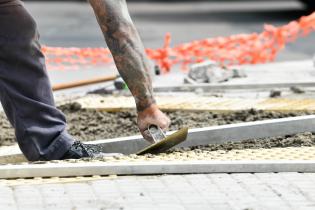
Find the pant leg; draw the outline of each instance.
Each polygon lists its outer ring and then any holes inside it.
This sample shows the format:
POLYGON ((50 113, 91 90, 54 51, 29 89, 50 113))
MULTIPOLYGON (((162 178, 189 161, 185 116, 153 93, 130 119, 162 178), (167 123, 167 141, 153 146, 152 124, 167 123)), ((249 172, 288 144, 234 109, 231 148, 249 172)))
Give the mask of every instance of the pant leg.
POLYGON ((9 6, 7 7, 0 7, 0 97, 2 105, 10 122, 15 129, 16 138, 21 149, 28 160, 46 160, 59 159, 63 156, 73 143, 73 138, 65 131, 66 123, 64 115, 55 106, 51 88, 45 66, 45 61, 38 42, 38 35, 35 22, 23 6, 9 6))

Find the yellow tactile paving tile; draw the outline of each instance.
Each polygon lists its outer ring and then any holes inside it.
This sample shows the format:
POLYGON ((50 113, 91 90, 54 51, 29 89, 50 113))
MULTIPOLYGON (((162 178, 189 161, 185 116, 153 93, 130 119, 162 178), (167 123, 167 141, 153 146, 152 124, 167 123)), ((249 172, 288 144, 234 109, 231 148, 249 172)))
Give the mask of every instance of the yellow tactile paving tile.
MULTIPOLYGON (((179 152, 179 151, 168 154, 152 155, 139 156, 133 155, 118 157, 107 157, 97 160, 89 160, 91 162, 105 162, 112 163, 135 162, 139 161, 140 162, 147 161, 148 163, 152 162, 167 161, 194 161, 198 160, 205 161, 205 160, 212 161, 251 161, 272 160, 276 161, 281 160, 315 160, 315 147, 288 147, 286 148, 256 149, 249 149, 225 151, 221 150, 214 151, 198 150, 187 151, 179 152)), ((66 178, 56 177, 36 178, 26 179, 0 179, 0 185, 7 185, 11 186, 18 185, 30 185, 43 184, 62 183, 81 182, 85 182, 102 179, 116 179, 115 174, 110 176, 102 176, 80 177, 70 177, 66 178)), ((64 163, 73 164, 86 162, 87 160, 68 160, 66 161, 54 161, 54 163, 64 163)))
POLYGON ((101 176, 81 177, 48 177, 44 178, 40 177, 25 179, 0 179, 0 185, 10 186, 27 185, 34 185, 51 184, 76 183, 81 182, 85 182, 101 180, 108 179, 114 179, 118 177, 116 175, 112 175, 110 176, 101 176))
MULTIPOLYGON (((184 110, 199 111, 203 110, 216 111, 233 111, 249 109, 253 108, 253 109, 273 111, 315 111, 315 99, 285 99, 281 98, 277 99, 250 99, 228 98, 221 98, 198 96, 157 96, 156 99, 160 108, 164 110, 184 110)), ((83 108, 110 111, 118 111, 126 109, 135 109, 135 104, 133 98, 129 96, 109 96, 89 95, 76 100, 74 100, 83 106, 83 108)))
POLYGON ((232 151, 216 150, 218 151, 196 150, 188 151, 184 152, 178 151, 167 154, 153 155, 138 156, 132 155, 119 158, 105 158, 104 161, 112 162, 131 161, 162 161, 160 160, 169 161, 175 161, 207 160, 231 161, 236 160, 315 160, 315 147, 289 147, 285 148, 258 149, 256 149, 230 150, 232 151))
POLYGON ((313 99, 268 99, 266 100, 261 102, 256 105, 257 109, 260 109, 269 110, 271 109, 276 110, 315 110, 315 100, 313 99))

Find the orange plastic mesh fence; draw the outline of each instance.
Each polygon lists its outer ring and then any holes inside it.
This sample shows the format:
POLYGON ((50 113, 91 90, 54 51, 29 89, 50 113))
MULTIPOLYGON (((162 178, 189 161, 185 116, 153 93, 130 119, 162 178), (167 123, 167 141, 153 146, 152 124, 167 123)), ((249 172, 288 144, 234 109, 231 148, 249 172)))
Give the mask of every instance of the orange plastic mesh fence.
MULTIPOLYGON (((309 15, 301 17, 299 20, 290 22, 286 25, 278 27, 265 24, 263 32, 259 33, 231 35, 233 36, 212 38, 190 42, 171 47, 171 35, 167 34, 165 38, 165 42, 163 47, 158 49, 146 49, 147 54, 164 72, 168 72, 173 65, 180 64, 184 70, 190 64, 204 61, 209 59, 221 63, 222 65, 249 64, 263 63, 273 61, 280 50, 284 48, 287 43, 294 42, 297 38, 305 36, 315 30, 315 12, 309 15)), ((61 70, 72 69, 76 69, 80 66, 89 65, 96 65, 113 62, 108 48, 70 48, 52 47, 44 46, 42 49, 46 56, 47 62, 49 69, 61 70)))

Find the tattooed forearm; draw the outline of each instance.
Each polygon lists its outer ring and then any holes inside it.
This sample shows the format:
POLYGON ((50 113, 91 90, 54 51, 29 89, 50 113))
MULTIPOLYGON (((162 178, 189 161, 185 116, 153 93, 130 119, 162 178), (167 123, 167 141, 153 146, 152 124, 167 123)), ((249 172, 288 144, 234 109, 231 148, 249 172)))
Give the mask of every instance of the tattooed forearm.
POLYGON ((131 20, 125 0, 89 0, 90 3, 94 11, 105 38, 107 44, 112 54, 118 70, 127 84, 135 99, 138 111, 142 111, 144 110, 155 102, 152 91, 151 79, 149 74, 150 64, 146 56, 145 51, 137 31, 131 20))

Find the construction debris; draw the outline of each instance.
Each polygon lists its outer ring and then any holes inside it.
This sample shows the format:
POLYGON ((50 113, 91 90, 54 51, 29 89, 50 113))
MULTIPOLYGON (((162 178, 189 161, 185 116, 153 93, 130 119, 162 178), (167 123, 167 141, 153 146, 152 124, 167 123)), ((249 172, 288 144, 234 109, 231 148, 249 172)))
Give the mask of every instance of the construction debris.
POLYGON ((213 61, 207 61, 205 62, 204 62, 192 65, 191 66, 187 77, 186 77, 184 82, 189 84, 206 83, 217 83, 226 81, 232 78, 233 76, 233 71, 227 69, 223 67, 218 65, 219 64, 213 61))
POLYGON ((293 86, 291 87, 290 88, 290 89, 293 93, 298 94, 304 94, 305 92, 305 90, 297 86, 293 86))
POLYGON ((191 65, 188 74, 184 79, 184 83, 191 84, 214 83, 218 83, 225 82, 233 78, 237 78, 246 77, 246 75, 244 71, 241 67, 237 66, 230 68, 220 65, 217 63, 213 61, 206 61, 204 62, 191 65))
POLYGON ((270 98, 276 98, 281 96, 282 92, 279 90, 271 90, 270 93, 270 98))

